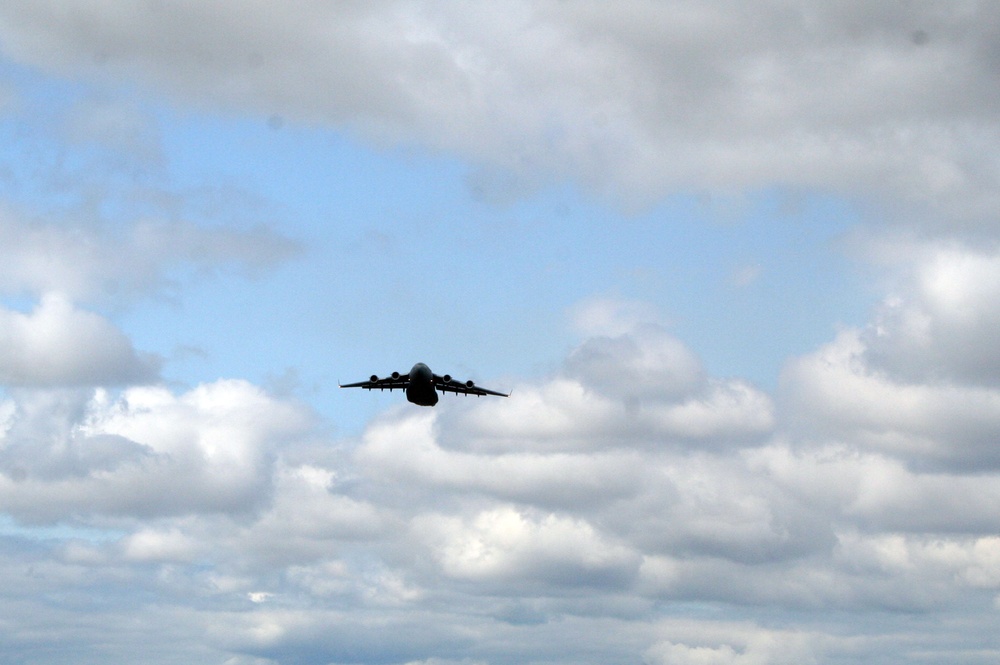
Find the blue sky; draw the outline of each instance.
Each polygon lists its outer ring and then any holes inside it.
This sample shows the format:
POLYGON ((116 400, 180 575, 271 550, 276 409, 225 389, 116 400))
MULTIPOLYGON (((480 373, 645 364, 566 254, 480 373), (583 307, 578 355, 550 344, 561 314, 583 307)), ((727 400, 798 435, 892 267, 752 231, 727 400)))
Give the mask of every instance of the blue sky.
POLYGON ((713 664, 995 662, 998 653, 1000 360, 993 335, 1000 320, 996 79, 992 59, 997 10, 981 3, 886 5, 507 2, 466 8, 438 2, 219 3, 8 2, 0 12, 0 635, 0 661, 130 663, 140 651, 148 663, 484 665, 539 663, 713 664), (340 390, 336 384, 408 369, 415 362, 513 394, 509 400, 445 397, 432 409, 414 406, 397 394, 340 390))
MULTIPOLYGON (((636 211, 586 193, 571 183, 553 183, 524 195, 483 196, 474 165, 413 146, 391 147, 367 144, 337 127, 297 126, 279 117, 230 117, 188 112, 151 93, 72 85, 60 78, 19 72, 21 97, 44 118, 34 128, 16 117, 10 133, 20 132, 11 164, 33 163, 25 158, 43 151, 71 178, 97 161, 123 160, 95 186, 109 188, 98 214, 112 223, 127 224, 134 215, 168 213, 209 226, 268 227, 296 245, 294 258, 264 275, 226 269, 209 277, 178 273, 184 284, 146 302, 132 303, 116 316, 138 347, 166 357, 165 377, 190 384, 225 376, 243 376, 259 382, 294 374, 308 391, 323 391, 322 411, 335 415, 337 395, 326 392, 337 381, 405 365, 430 353, 438 365, 455 361, 464 370, 511 377, 544 375, 579 338, 570 321, 572 307, 592 297, 653 302, 663 323, 689 342, 715 374, 744 376, 772 389, 787 352, 808 350, 828 337, 835 324, 862 322, 872 297, 861 289, 844 238, 859 219, 851 205, 832 195, 777 188, 731 195, 684 191, 636 211), (144 120, 156 154, 109 154, 121 147, 90 141, 54 145, 50 130, 65 127, 74 110, 103 95, 125 95, 144 120), (130 173, 145 187, 159 187, 175 198, 169 211, 137 204, 130 173)), ((11 198, 34 210, 81 208, 88 193, 82 183, 60 193, 34 192, 30 172, 17 176, 11 198)))
POLYGON ((706 195, 680 194, 641 212, 624 212, 612 202, 596 200, 569 184, 551 186, 505 205, 483 201, 469 184, 470 165, 414 149, 381 149, 346 138, 335 130, 271 126, 258 120, 226 123, 200 118, 166 126, 163 143, 171 180, 183 191, 216 182, 257 199, 258 214, 302 247, 291 262, 248 286, 242 274, 196 284, 181 303, 155 304, 155 311, 137 310, 124 325, 140 346, 170 356, 164 331, 177 328, 198 336, 171 340, 174 345, 207 345, 207 356, 178 370, 200 372, 175 377, 188 382, 235 375, 261 381, 290 369, 308 386, 323 392, 322 410, 333 415, 342 396, 325 392, 336 382, 408 367, 412 358, 504 378, 543 376, 580 338, 570 322, 572 307, 595 296, 655 303, 663 323, 690 342, 714 373, 744 376, 772 388, 788 349, 806 351, 827 338, 837 323, 861 322, 869 304, 842 241, 856 219, 849 205, 828 196, 774 192, 753 193, 715 204, 706 195), (232 325, 248 315, 243 331, 234 339, 232 325))

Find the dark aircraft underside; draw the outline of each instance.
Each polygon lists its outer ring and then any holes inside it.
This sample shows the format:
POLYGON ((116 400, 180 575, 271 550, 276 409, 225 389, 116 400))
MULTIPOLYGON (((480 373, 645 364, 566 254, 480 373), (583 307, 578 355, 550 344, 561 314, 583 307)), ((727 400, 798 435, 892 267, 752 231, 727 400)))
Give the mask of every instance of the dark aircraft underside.
POLYGON ((368 390, 387 390, 392 391, 398 389, 405 391, 408 402, 423 406, 434 406, 439 402, 438 391, 477 396, 489 395, 507 397, 510 393, 503 393, 479 387, 471 380, 461 382, 454 380, 448 375, 435 375, 425 363, 416 363, 406 375, 395 372, 384 378, 373 375, 366 381, 341 385, 342 388, 356 387, 368 390))

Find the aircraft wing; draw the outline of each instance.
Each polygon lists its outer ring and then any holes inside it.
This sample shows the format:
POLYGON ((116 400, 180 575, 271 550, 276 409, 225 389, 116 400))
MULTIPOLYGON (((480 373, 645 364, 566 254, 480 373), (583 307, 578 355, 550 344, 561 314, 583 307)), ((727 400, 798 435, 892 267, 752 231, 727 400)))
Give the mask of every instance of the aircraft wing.
POLYGON ((410 383, 408 374, 401 374, 395 372, 390 375, 383 378, 372 375, 368 381, 359 382, 347 384, 338 384, 342 388, 362 388, 368 390, 385 390, 406 389, 410 383))
POLYGON ((510 393, 503 393, 476 386, 473 381, 460 382, 452 379, 449 375, 441 376, 435 375, 435 388, 440 391, 460 394, 481 396, 488 395, 508 397, 510 393))

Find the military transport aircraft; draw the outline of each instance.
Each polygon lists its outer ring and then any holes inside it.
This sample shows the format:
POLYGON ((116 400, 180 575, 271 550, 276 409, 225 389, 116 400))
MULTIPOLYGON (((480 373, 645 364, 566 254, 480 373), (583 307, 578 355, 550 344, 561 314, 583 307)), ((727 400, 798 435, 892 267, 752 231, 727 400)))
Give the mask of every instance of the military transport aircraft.
POLYGON ((351 388, 356 387, 368 390, 405 390, 408 401, 423 406, 434 406, 438 401, 437 391, 479 396, 490 395, 505 397, 509 395, 476 386, 472 380, 464 382, 455 381, 448 373, 442 376, 433 373, 425 363, 416 363, 407 374, 393 373, 389 376, 381 378, 373 374, 368 381, 340 385, 341 388, 351 388))

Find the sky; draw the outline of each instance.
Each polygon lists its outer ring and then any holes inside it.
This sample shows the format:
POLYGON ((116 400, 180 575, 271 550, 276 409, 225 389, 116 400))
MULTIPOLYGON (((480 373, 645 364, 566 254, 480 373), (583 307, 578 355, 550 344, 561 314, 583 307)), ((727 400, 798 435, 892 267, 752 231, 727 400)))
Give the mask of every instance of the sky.
POLYGON ((1000 8, 995 3, 869 2, 425 2, 8 0, 0 5, 0 661, 17 664, 408 665, 740 665, 994 663, 1000 658, 1000 352, 1000 8), (512 395, 506 400, 445 395, 434 409, 411 405, 399 394, 339 389, 337 384, 408 369, 416 362, 512 395))

